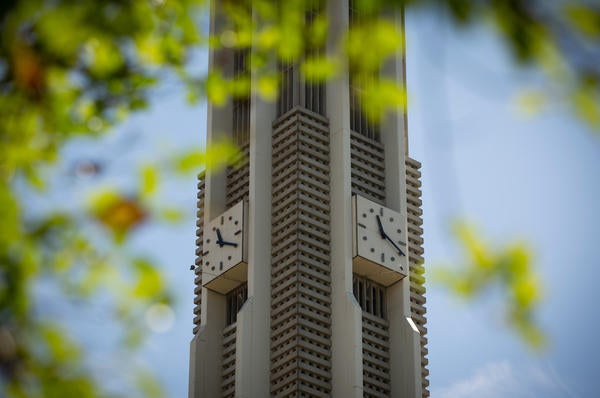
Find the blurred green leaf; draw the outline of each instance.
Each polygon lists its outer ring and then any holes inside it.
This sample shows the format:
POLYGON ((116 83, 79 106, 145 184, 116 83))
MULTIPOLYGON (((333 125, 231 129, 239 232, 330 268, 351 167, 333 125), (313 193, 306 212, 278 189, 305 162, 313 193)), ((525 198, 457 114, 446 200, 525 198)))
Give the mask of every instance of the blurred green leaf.
POLYGON ((174 208, 162 208, 160 212, 162 218, 168 222, 172 222, 173 223, 182 221, 184 219, 184 215, 183 212, 178 209, 174 208))
POLYGON ((301 70, 306 80, 312 82, 323 82, 335 76, 339 69, 339 65, 337 61, 331 58, 321 57, 311 57, 304 60, 303 64, 301 66, 301 70))
POLYGON ((572 25, 578 30, 589 37, 596 38, 600 35, 600 10, 596 7, 590 6, 583 3, 564 4, 564 10, 572 25))
POLYGON ((136 372, 136 383, 139 387, 144 397, 149 398, 161 398, 165 396, 161 386, 157 381, 155 376, 149 372, 141 369, 136 372))
POLYGON ((89 212, 98 222, 110 231, 117 242, 122 242, 123 240, 132 229, 138 226, 148 218, 148 213, 137 198, 127 197, 117 191, 110 189, 104 189, 93 194, 89 200, 89 212))
POLYGON ((516 99, 517 108, 524 116, 534 116, 538 114, 546 103, 546 99, 542 93, 538 91, 523 91, 516 99))
POLYGON ((517 243, 501 249, 492 249, 481 239, 481 235, 472 227, 462 222, 455 225, 454 231, 466 257, 461 267, 441 267, 433 270, 434 281, 440 283, 455 294, 469 300, 474 300, 495 289, 500 289, 505 300, 507 322, 531 348, 538 349, 544 347, 546 339, 534 317, 537 307, 541 303, 542 293, 541 284, 532 263, 530 250, 522 243, 517 243))
POLYGON ((360 98, 363 111, 368 118, 376 122, 381 121, 385 114, 389 112, 396 112, 403 111, 407 102, 406 92, 404 88, 398 85, 395 81, 382 79, 374 79, 362 78, 358 81, 368 81, 360 91, 360 98))
POLYGON ((175 168, 178 172, 185 173, 203 168, 216 170, 226 166, 239 154, 239 148, 228 140, 221 140, 209 145, 205 151, 197 150, 193 150, 182 154, 175 159, 175 168))
POLYGON ((218 106, 221 106, 225 104, 227 100, 229 94, 227 90, 227 85, 226 81, 218 71, 212 71, 208 76, 206 80, 206 93, 208 100, 218 106))
POLYGON ((378 71, 384 61, 402 51, 403 39, 402 34, 394 24, 383 19, 374 19, 356 26, 348 32, 345 46, 351 68, 360 73, 368 73, 378 71))
POLYGON ((151 195, 155 193, 158 187, 159 181, 159 175, 158 171, 155 166, 147 165, 141 168, 141 183, 142 185, 141 190, 141 194, 145 196, 151 195))
POLYGON ((268 75, 264 75, 259 77, 257 83, 257 90, 260 96, 267 101, 273 101, 277 98, 278 94, 278 90, 279 76, 276 74, 270 74, 268 75))
POLYGON ((593 127, 600 127, 600 94, 597 90, 597 87, 591 86, 582 86, 577 89, 573 95, 573 104, 577 114, 593 127))
POLYGON ((155 297, 165 288, 162 276, 160 272, 154 264, 150 260, 143 258, 137 258, 133 260, 133 268, 136 272, 136 276, 137 280, 133 286, 132 293, 135 298, 147 299, 150 298, 155 297))
POLYGON ((281 38, 280 31, 278 27, 274 25, 270 25, 260 29, 256 36, 256 44, 260 50, 270 50, 274 48, 279 45, 281 38))

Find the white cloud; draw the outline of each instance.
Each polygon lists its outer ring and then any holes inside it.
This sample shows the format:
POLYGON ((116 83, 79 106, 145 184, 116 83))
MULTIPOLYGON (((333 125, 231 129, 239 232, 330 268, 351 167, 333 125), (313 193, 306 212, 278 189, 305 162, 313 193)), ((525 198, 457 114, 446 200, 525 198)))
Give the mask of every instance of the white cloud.
POLYGON ((513 398, 562 397, 577 397, 559 377, 552 367, 548 366, 544 368, 537 366, 524 369, 517 369, 507 361, 500 361, 486 364, 466 379, 458 381, 449 386, 432 391, 432 397, 447 398, 504 398, 509 397, 513 398))

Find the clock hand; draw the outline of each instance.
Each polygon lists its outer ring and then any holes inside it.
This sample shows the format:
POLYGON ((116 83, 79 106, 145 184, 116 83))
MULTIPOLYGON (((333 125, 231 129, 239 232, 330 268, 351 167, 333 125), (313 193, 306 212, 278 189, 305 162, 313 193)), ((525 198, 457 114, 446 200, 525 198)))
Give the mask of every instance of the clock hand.
POLYGON ((224 241, 221 234, 219 229, 217 227, 216 232, 218 238, 216 242, 220 247, 227 245, 235 247, 236 247, 239 245, 236 243, 224 241))
POLYGON ((381 220, 379 215, 376 215, 376 217, 380 234, 382 238, 383 239, 387 239, 394 247, 398 252, 400 255, 405 256, 405 254, 396 244, 385 232, 383 228, 381 220))
POLYGON ((223 241, 222 236, 219 229, 217 227, 216 231, 217 237, 218 238, 216 242, 221 248, 223 246, 225 242, 223 241))
POLYGON ((379 215, 376 215, 376 218, 378 225, 379 232, 382 239, 385 239, 387 236, 384 231, 379 215))
POLYGON ((405 254, 396 244, 389 236, 385 235, 385 236, 390 243, 394 246, 400 255, 405 256, 405 254))

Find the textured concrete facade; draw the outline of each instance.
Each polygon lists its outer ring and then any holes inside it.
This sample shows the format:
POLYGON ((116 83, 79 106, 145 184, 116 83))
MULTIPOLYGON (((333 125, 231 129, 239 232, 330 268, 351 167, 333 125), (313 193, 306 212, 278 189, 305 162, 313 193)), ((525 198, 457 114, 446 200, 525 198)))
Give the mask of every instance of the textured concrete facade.
MULTIPOLYGON (((193 339, 191 343, 189 397, 400 397, 428 397, 425 298, 420 199, 420 164, 407 156, 406 113, 395 114, 383 121, 377 134, 365 133, 352 122, 352 95, 348 74, 343 71, 323 86, 303 82, 295 65, 277 66, 282 74, 280 101, 270 104, 255 96, 242 103, 231 102, 220 108, 208 106, 208 144, 226 136, 239 142, 242 155, 225 170, 199 175, 193 339), (397 226, 403 233, 409 271, 385 285, 363 276, 353 256, 353 229, 358 228, 352 214, 353 195, 358 195, 400 215, 397 226), (242 266, 247 278, 235 282, 230 290, 216 292, 206 282, 227 276, 206 273, 207 242, 216 234, 203 228, 241 202, 245 202, 248 216, 239 232, 247 243, 242 266)), ((326 51, 336 51, 337 39, 347 31, 350 22, 348 0, 327 1, 330 29, 326 51)), ((212 50, 208 63, 234 77, 241 55, 232 50, 212 50)), ((401 55, 382 67, 382 75, 404 82, 404 63, 401 55)), ((218 2, 212 2, 211 33, 219 32, 218 2)), ((401 13, 389 17, 402 27, 401 13)))

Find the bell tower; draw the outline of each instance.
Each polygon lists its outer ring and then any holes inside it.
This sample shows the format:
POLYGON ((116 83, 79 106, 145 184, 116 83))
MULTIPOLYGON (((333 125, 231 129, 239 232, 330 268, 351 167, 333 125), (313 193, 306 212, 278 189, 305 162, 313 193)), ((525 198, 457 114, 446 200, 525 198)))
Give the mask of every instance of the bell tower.
MULTIPOLYGON (((304 80, 296 64, 281 61, 272 66, 280 75, 279 96, 275 102, 266 102, 257 95, 231 100, 220 108, 209 103, 207 121, 207 145, 225 138, 236 141, 242 153, 226 170, 201 173, 198 183, 198 198, 193 339, 191 343, 189 397, 401 397, 429 397, 427 359, 419 163, 408 156, 406 112, 393 113, 377 124, 364 116, 359 103, 362 85, 344 72, 323 84, 304 80)), ((349 0, 329 0, 323 10, 330 24, 326 48, 310 50, 334 52, 341 36, 360 18, 349 0)), ((246 72, 250 49, 212 49, 208 65, 231 77, 246 72)), ((405 84, 404 57, 401 53, 381 67, 380 75, 405 84)), ((221 34, 220 2, 211 2, 211 36, 221 34)), ((403 30, 403 13, 396 9, 385 17, 403 30)))

